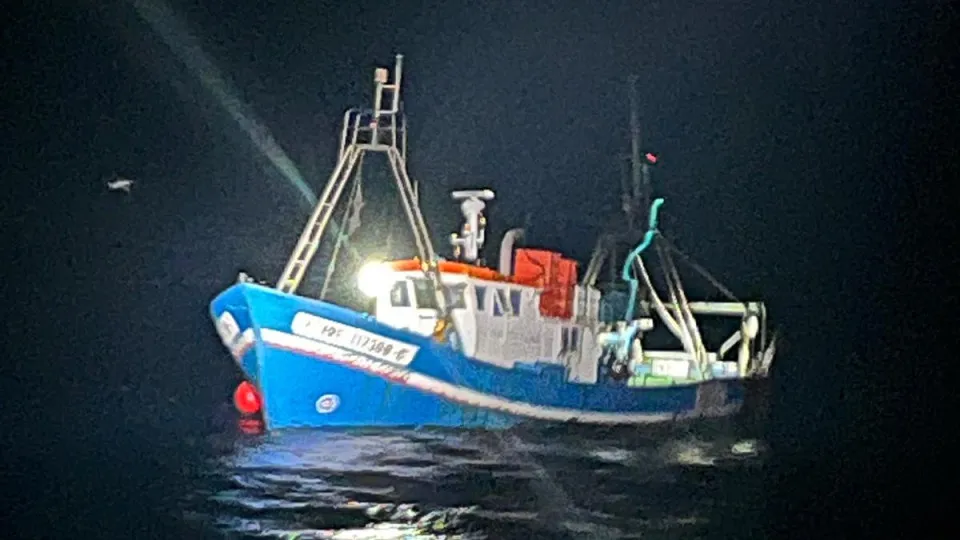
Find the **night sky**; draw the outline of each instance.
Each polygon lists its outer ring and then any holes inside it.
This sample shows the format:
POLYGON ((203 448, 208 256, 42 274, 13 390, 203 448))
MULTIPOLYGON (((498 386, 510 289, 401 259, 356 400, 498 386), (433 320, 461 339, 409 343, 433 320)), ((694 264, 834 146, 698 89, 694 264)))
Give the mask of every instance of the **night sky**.
MULTIPOLYGON (((956 152, 945 145, 918 147, 940 135, 926 123, 950 124, 949 85, 934 85, 923 73, 949 74, 953 64, 934 61, 932 49, 957 19, 946 1, 928 12, 889 3, 711 2, 548 1, 422 2, 207 2, 175 0, 168 5, 318 192, 333 168, 342 111, 371 103, 373 67, 391 67, 394 53, 405 54, 405 103, 410 122, 410 172, 422 185, 424 211, 438 248, 458 225, 450 189, 488 186, 498 193, 488 215, 495 235, 487 250, 494 261, 501 231, 526 224, 529 243, 562 250, 586 264, 599 230, 617 207, 620 154, 629 150, 627 76, 637 74, 644 145, 661 156, 653 175, 657 195, 666 197, 664 232, 741 296, 765 299, 786 340, 777 370, 776 438, 795 460, 825 461, 839 449, 862 458, 884 435, 874 422, 885 387, 861 345, 883 339, 889 314, 884 295, 898 293, 891 259, 920 238, 903 232, 904 220, 918 212, 935 221, 931 189, 900 173, 907 155, 926 155, 906 166, 942 178, 956 163, 956 152)), ((4 432, 9 468, 63 477, 78 462, 136 470, 144 459, 153 472, 139 489, 162 494, 165 474, 179 467, 178 442, 203 430, 240 377, 207 318, 208 301, 242 270, 273 283, 310 211, 300 195, 129 2, 28 2, 9 11, 2 36, 3 104, 0 130, 4 188, 0 216, 5 232, 3 413, 11 427, 4 432), (103 181, 114 172, 138 180, 130 196, 106 191, 103 181)), ((365 248, 389 228, 393 187, 370 165, 365 248)), ((66 503, 88 492, 39 488, 33 497, 66 503)), ((905 272, 904 280, 926 281, 930 273, 905 272)), ((134 488, 116 479, 115 496, 134 488)), ((944 237, 955 227, 952 218, 940 224, 944 237)), ((845 463, 861 472, 859 457, 845 463)))

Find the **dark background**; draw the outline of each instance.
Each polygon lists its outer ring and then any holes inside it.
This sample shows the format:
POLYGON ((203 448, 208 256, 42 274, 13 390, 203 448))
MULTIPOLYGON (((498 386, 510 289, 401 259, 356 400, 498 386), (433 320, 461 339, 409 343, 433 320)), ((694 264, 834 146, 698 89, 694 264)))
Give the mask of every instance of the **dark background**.
MULTIPOLYGON (((526 223, 532 243, 562 249, 585 264, 601 226, 617 207, 618 154, 628 150, 627 75, 638 74, 644 142, 662 158, 655 175, 658 194, 667 197, 665 229, 675 241, 739 294, 764 298, 786 341, 776 369, 768 516, 775 536, 850 525, 850 531, 910 524, 936 515, 918 490, 937 483, 918 469, 939 449, 903 429, 927 428, 942 417, 931 340, 920 341, 928 301, 951 296, 935 287, 956 221, 940 209, 940 188, 958 165, 947 131, 955 121, 955 56, 944 55, 957 14, 952 3, 642 2, 368 2, 208 3, 179 0, 170 5, 317 191, 333 167, 342 111, 369 103, 371 69, 405 54, 405 103, 411 122, 410 170, 424 185, 423 205, 437 244, 458 225, 449 189, 485 186, 498 192, 489 214, 494 233, 526 223)), ((184 64, 128 3, 19 2, 5 14, 2 69, 3 262, 3 454, 9 524, 34 538, 60 531, 158 531, 177 526, 159 518, 176 500, 183 468, 198 459, 183 442, 204 433, 237 382, 237 374, 209 324, 206 303, 242 269, 271 283, 279 273, 309 210, 296 190, 259 152, 184 64), (130 196, 107 192, 103 180, 114 171, 138 180, 130 196)), ((376 240, 390 224, 386 177, 370 174, 366 226, 376 240)))

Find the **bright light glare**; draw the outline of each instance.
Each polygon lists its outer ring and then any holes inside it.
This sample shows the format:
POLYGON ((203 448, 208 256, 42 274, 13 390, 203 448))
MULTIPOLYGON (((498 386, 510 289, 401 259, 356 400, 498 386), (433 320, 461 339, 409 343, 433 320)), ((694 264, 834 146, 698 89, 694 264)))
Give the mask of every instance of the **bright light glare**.
POLYGON ((364 264, 357 273, 357 284, 360 292, 369 297, 376 297, 388 286, 391 270, 387 265, 379 261, 372 261, 364 264))

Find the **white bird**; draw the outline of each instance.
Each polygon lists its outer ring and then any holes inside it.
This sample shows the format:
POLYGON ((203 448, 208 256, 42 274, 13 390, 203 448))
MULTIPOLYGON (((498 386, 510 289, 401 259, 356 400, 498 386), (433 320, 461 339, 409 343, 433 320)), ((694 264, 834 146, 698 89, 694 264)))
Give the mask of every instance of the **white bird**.
POLYGON ((739 441, 732 445, 731 452, 734 455, 750 455, 758 453, 758 445, 756 440, 752 439, 748 439, 739 441))
POLYGON ((115 175, 113 179, 106 182, 108 189, 112 191, 123 191, 129 193, 134 182, 133 180, 121 177, 115 175))

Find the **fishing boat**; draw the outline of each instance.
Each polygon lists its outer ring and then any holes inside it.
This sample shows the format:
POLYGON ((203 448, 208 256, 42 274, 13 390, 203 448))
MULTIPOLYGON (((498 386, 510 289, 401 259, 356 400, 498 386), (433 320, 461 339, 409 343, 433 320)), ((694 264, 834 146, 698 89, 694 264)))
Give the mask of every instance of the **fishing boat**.
MULTIPOLYGON (((272 287, 244 275, 214 298, 209 307, 219 336, 245 376, 233 398, 242 413, 260 415, 267 429, 339 427, 442 427, 499 429, 530 421, 596 424, 646 424, 731 415, 741 409, 749 381, 766 378, 775 352, 762 301, 688 302, 669 254, 671 245, 657 227, 662 198, 650 201, 644 227, 619 267, 620 288, 596 285, 599 270, 617 248, 610 234, 602 237, 582 279, 575 261, 554 250, 517 245, 524 231, 511 229, 501 239, 497 269, 485 266, 482 257, 487 225, 484 211, 496 198, 490 188, 452 192, 464 218, 459 232, 449 236, 449 259, 438 255, 419 206, 419 187, 407 171, 406 121, 401 102, 402 56, 397 55, 394 70, 375 69, 374 108, 345 111, 337 163, 278 281, 272 287), (371 260, 356 272, 356 288, 370 299, 365 310, 327 299, 327 281, 319 295, 297 294, 328 228, 339 230, 333 215, 344 194, 359 190, 358 165, 367 153, 385 154, 417 251, 399 260, 371 260), (731 336, 712 351, 703 343, 698 317, 715 316, 733 321, 731 336), (668 295, 661 300, 641 255, 655 249, 667 264, 668 295), (678 343, 674 349, 647 348, 645 339, 658 329, 665 329, 678 343)), ((334 259, 345 235, 341 230, 335 237, 334 259)), ((361 205, 345 204, 344 220, 361 205)), ((641 170, 655 160, 649 154, 641 170)))

